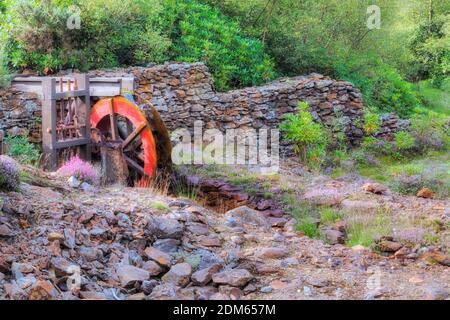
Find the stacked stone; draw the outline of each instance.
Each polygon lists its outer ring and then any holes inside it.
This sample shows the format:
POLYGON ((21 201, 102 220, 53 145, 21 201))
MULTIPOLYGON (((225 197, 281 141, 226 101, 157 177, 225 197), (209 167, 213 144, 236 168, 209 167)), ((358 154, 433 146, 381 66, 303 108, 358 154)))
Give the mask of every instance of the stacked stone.
POLYGON ((401 119, 394 113, 390 113, 381 116, 381 122, 380 129, 376 136, 376 137, 380 138, 389 139, 393 137, 393 136, 396 132, 404 130, 408 130, 410 125, 410 121, 408 120, 401 119))
MULTIPOLYGON (((246 88, 227 92, 215 92, 212 77, 203 63, 167 63, 146 67, 132 67, 125 69, 90 71, 91 76, 115 77, 122 76, 135 77, 135 98, 144 110, 151 104, 158 109, 169 130, 180 128, 192 129, 195 120, 203 121, 204 128, 216 128, 222 131, 229 129, 243 129, 278 128, 286 113, 296 112, 298 101, 308 101, 310 110, 316 120, 331 127, 337 118, 348 138, 349 143, 354 145, 359 142, 363 134, 357 124, 361 122, 363 105, 361 92, 348 82, 333 80, 318 74, 314 74, 292 78, 285 78, 263 86, 246 88)), ((20 133, 24 129, 31 128, 31 137, 34 142, 40 142, 40 103, 37 96, 8 89, 0 92, 0 128, 14 134, 20 133)))
POLYGON ((25 93, 11 88, 0 90, 0 130, 2 135, 29 135, 30 141, 35 142, 41 142, 41 130, 40 126, 41 120, 41 104, 36 94, 30 93, 25 93))

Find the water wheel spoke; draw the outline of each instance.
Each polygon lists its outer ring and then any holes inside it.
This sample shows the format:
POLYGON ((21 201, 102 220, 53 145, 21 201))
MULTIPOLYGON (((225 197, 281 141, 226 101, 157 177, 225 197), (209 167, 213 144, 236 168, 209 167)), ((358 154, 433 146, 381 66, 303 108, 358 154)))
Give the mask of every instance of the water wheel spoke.
POLYGON ((142 175, 145 175, 144 168, 141 166, 135 161, 128 157, 129 156, 124 155, 126 161, 130 167, 131 167, 137 171, 142 175))
POLYGON ((138 136, 147 125, 145 122, 143 122, 130 134, 122 144, 122 148, 124 149, 138 136))

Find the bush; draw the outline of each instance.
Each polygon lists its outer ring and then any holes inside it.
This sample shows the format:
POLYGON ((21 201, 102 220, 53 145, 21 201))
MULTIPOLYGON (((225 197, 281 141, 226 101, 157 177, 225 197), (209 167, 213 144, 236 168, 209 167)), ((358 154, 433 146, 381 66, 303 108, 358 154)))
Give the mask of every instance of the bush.
POLYGON ((328 140, 325 129, 321 124, 314 122, 312 115, 308 111, 308 104, 305 102, 300 102, 298 106, 298 114, 289 114, 285 115, 285 120, 280 125, 280 129, 285 133, 284 137, 285 139, 294 143, 294 150, 300 157, 303 162, 314 165, 320 165, 322 161, 328 144, 328 140))
POLYGON ((41 74, 46 74, 69 68, 75 68, 84 71, 94 68, 108 68, 129 65, 139 65, 151 62, 160 62, 164 60, 170 41, 161 35, 156 23, 157 14, 160 7, 155 0, 131 0, 113 1, 93 0, 63 1, 47 0, 26 2, 20 1, 12 1, 7 11, 9 17, 4 17, 2 27, 9 34, 6 47, 10 65, 20 70, 27 69, 37 70, 41 74), (73 4, 77 5, 79 9, 81 28, 68 29, 66 25, 69 18, 79 10, 74 10, 73 4))
POLYGON ((35 165, 39 159, 40 153, 38 149, 35 144, 29 143, 27 137, 23 136, 8 136, 3 140, 7 146, 7 154, 12 157, 16 159, 21 163, 35 165))
POLYGON ((420 113, 413 116, 411 120, 411 134, 415 139, 418 150, 422 153, 431 150, 447 150, 450 146, 450 119, 432 112, 428 112, 426 113, 420 113))
POLYGON ((68 177, 75 176, 79 181, 86 182, 92 184, 97 184, 99 181, 99 176, 97 172, 91 164, 81 159, 77 156, 75 156, 61 167, 58 169, 57 174, 64 177, 68 177))
POLYGON ((364 120, 363 130, 366 135, 372 135, 378 132, 381 126, 381 120, 380 116, 376 113, 368 110, 364 113, 363 121, 364 120))
POLYGON ((394 134, 394 138, 396 147, 400 154, 404 154, 412 149, 415 145, 415 140, 413 136, 409 133, 405 131, 399 131, 394 134))
POLYGON ((14 160, 9 157, 4 155, 0 155, 0 189, 7 191, 15 191, 18 189, 20 182, 20 176, 18 167, 14 160))
POLYGON ((415 107, 419 106, 419 101, 415 92, 410 83, 404 80, 396 70, 388 65, 383 63, 381 59, 375 56, 368 54, 362 55, 354 55, 349 57, 337 59, 336 66, 336 76, 351 82, 359 88, 360 88, 364 96, 365 103, 380 112, 395 112, 401 117, 407 117, 411 115, 415 107))
POLYGON ((273 64, 269 56, 264 53, 264 46, 261 41, 247 37, 241 35, 239 25, 228 18, 212 7, 189 0, 164 0, 164 12, 161 18, 163 27, 168 31, 173 42, 171 49, 171 58, 180 61, 202 61, 206 63, 214 77, 216 87, 221 90, 237 87, 257 85, 274 78, 273 64))

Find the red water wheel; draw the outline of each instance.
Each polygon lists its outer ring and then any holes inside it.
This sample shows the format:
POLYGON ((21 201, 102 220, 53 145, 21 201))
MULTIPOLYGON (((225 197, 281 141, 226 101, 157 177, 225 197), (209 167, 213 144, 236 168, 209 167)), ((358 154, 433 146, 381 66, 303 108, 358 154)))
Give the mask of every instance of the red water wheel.
POLYGON ((90 120, 95 138, 99 138, 121 143, 125 159, 128 165, 130 173, 131 184, 138 182, 138 186, 143 186, 148 179, 155 177, 157 164, 157 158, 155 141, 149 124, 143 112, 133 102, 123 97, 119 96, 100 100, 91 108, 91 116, 90 120))

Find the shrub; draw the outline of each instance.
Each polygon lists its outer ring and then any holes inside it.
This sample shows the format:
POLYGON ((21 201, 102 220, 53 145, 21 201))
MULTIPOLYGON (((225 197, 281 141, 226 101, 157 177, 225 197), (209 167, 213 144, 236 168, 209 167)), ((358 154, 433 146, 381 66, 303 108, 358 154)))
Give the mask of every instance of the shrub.
POLYGON ((206 63, 214 77, 216 87, 220 90, 225 90, 233 87, 237 87, 257 85, 272 79, 274 75, 274 67, 270 58, 264 51, 264 46, 261 41, 242 35, 238 24, 220 13, 219 11, 207 5, 189 0, 164 0, 164 11, 161 18, 161 23, 164 29, 168 30, 173 43, 171 50, 171 58, 180 61, 202 61, 206 63))
POLYGON ((17 165, 13 159, 9 157, 4 155, 0 155, 0 189, 7 191, 15 191, 18 189, 20 182, 20 175, 19 170, 17 165))
POLYGON ((320 232, 318 228, 316 223, 311 219, 313 218, 304 218, 297 223, 297 229, 302 232, 307 236, 311 238, 317 238, 320 236, 320 232))
POLYGON ((322 224, 332 224, 341 219, 342 218, 342 214, 338 211, 334 209, 330 208, 322 208, 320 211, 320 219, 322 224))
POLYGON ((409 133, 405 131, 400 131, 394 134, 395 143, 397 148, 400 152, 404 152, 409 150, 413 148, 415 144, 415 140, 413 136, 409 133))
POLYGON ((351 82, 359 88, 363 92, 365 103, 380 112, 394 112, 403 117, 407 117, 412 114, 414 108, 419 105, 419 101, 415 92, 410 83, 404 80, 394 68, 382 62, 381 58, 375 56, 370 54, 356 55, 348 57, 336 59, 336 76, 351 82))
POLYGON ((321 124, 314 122, 312 115, 308 111, 308 104, 305 102, 300 102, 298 106, 298 114, 289 114, 285 115, 285 120, 280 125, 280 129, 285 133, 284 138, 294 143, 294 150, 300 157, 303 162, 315 165, 320 165, 328 143, 325 129, 321 124))
POLYGON ((378 132, 381 126, 381 119, 377 113, 370 111, 366 111, 364 114, 364 122, 363 129, 365 134, 368 135, 372 135, 378 132))
POLYGON ((16 159, 21 163, 35 165, 39 159, 40 153, 35 144, 29 143, 27 137, 23 136, 7 136, 4 141, 7 146, 7 154, 12 157, 16 159))
POLYGON ((450 144, 450 136, 448 133, 450 130, 450 124, 448 118, 432 112, 428 112, 426 113, 420 113, 413 116, 411 120, 411 134, 415 139, 417 147, 421 153, 423 153, 429 150, 445 150, 449 148, 450 144))
POLYGON ((80 159, 77 155, 71 159, 60 168, 58 169, 57 174, 58 174, 64 177, 69 177, 74 176, 80 181, 89 183, 93 184, 97 184, 99 181, 99 176, 97 172, 93 166, 89 163, 80 159))

